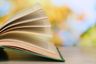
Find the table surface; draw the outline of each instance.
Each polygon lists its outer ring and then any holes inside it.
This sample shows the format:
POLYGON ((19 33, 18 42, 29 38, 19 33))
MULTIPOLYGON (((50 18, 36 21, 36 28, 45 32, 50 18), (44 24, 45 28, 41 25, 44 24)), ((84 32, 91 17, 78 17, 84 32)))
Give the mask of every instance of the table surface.
POLYGON ((86 47, 61 47, 59 48, 61 52, 61 53, 63 56, 65 60, 65 62, 53 62, 55 61, 51 62, 53 61, 12 61, 0 62, 0 64, 96 64, 96 48, 88 47, 84 48, 86 47))

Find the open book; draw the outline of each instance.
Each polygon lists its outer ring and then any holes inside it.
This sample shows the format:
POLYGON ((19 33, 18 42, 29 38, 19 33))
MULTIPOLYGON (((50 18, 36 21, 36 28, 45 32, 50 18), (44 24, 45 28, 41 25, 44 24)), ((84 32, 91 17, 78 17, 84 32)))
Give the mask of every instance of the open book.
POLYGON ((61 55, 60 54, 60 53, 54 44, 53 44, 51 39, 52 39, 51 27, 47 17, 44 12, 40 6, 41 5, 35 5, 31 8, 25 9, 17 13, 4 24, 0 27, 0 46, 3 47, 7 47, 19 50, 27 51, 37 55, 51 59, 57 60, 60 61, 64 61, 61 55))

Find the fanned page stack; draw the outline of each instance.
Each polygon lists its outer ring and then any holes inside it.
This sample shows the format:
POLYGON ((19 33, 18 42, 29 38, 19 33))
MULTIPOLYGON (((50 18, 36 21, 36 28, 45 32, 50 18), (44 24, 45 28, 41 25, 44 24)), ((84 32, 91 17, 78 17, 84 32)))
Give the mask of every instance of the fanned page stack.
POLYGON ((33 53, 31 54, 36 54, 36 55, 51 59, 58 61, 64 61, 61 55, 60 54, 60 53, 56 47, 52 42, 51 39, 52 39, 51 26, 49 22, 48 17, 47 17, 42 9, 43 8, 39 6, 41 5, 36 5, 32 6, 32 8, 25 9, 21 11, 16 14, 11 18, 3 25, 0 28, 0 45, 1 47, 5 47, 5 48, 7 47, 19 50, 27 51, 33 53))

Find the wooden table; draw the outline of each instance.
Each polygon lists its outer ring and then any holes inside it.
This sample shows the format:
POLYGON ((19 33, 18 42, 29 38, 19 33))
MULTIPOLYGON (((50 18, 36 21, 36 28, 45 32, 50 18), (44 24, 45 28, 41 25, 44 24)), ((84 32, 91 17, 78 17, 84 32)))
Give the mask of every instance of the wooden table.
POLYGON ((62 54, 66 61, 64 62, 60 62, 46 61, 12 61, 0 62, 0 64, 96 64, 96 48, 88 47, 84 48, 86 47, 61 47, 59 48, 62 54))

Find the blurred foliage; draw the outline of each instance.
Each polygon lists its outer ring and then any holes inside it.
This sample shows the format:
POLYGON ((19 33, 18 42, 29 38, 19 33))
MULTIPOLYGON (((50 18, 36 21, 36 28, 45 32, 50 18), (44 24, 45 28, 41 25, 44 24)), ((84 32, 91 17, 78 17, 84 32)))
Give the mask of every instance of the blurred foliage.
POLYGON ((96 25, 93 26, 83 34, 81 36, 81 41, 80 42, 81 46, 94 46, 92 47, 96 46, 96 25))

